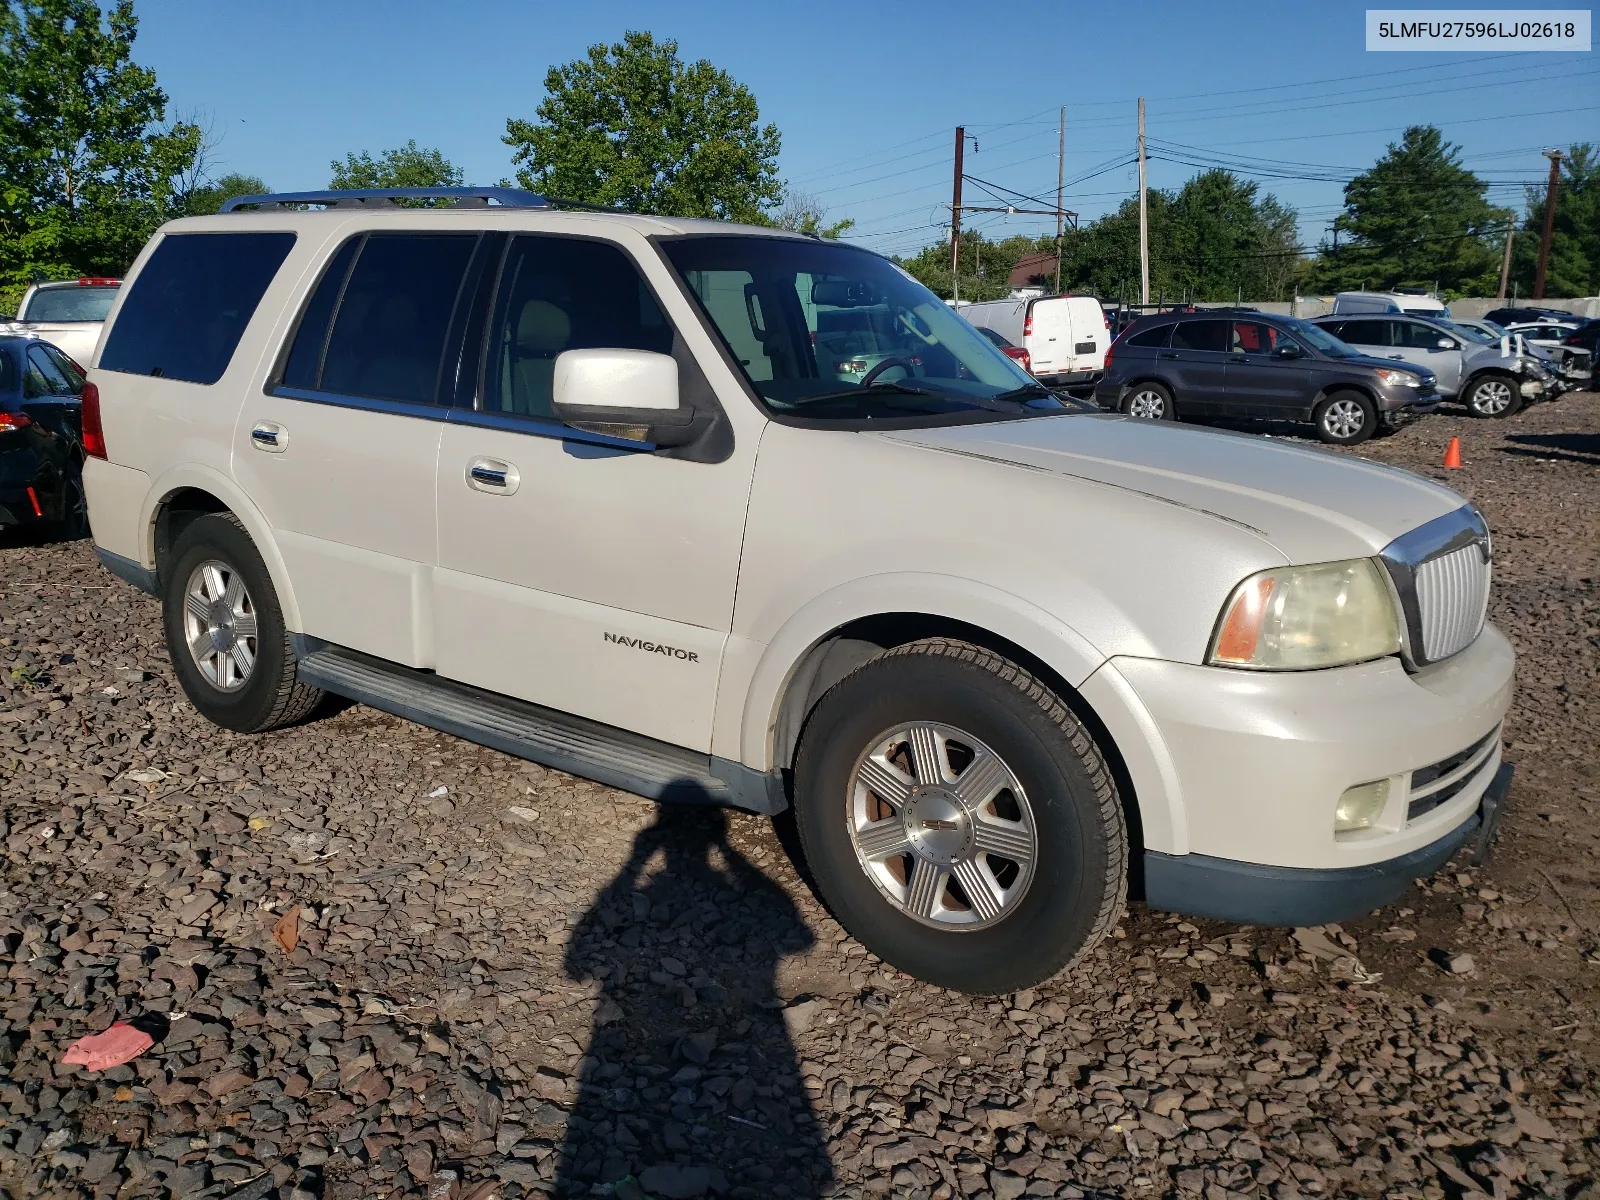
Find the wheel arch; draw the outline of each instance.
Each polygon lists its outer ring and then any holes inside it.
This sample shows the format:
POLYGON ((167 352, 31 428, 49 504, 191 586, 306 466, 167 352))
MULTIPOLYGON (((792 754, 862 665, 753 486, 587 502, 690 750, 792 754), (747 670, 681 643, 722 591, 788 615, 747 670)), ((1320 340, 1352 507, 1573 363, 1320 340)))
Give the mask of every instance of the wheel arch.
POLYGON ((140 526, 142 533, 141 558, 154 571, 159 588, 162 584, 161 573, 164 562, 182 529, 199 516, 214 513, 230 513, 242 524, 263 559, 276 592, 286 626, 293 631, 302 632, 300 616, 289 575, 267 520, 227 476, 203 466, 186 466, 169 471, 153 483, 140 526))
POLYGON ((1381 414, 1381 401, 1373 388, 1363 382, 1341 380, 1320 388, 1315 395, 1310 406, 1303 415, 1303 419, 1309 422, 1315 419, 1316 410, 1326 401, 1343 392, 1352 392, 1361 396, 1373 405, 1374 411, 1381 414))

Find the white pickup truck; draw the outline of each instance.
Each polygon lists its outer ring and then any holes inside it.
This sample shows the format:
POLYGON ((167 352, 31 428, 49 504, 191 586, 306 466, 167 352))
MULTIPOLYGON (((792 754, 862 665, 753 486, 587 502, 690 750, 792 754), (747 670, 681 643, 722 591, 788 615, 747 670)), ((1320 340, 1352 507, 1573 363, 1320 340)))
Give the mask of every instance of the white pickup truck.
POLYGON ((161 597, 174 672, 196 710, 224 728, 255 733, 309 717, 324 690, 663 801, 722 802, 769 814, 792 804, 817 887, 843 925, 883 958, 922 978, 971 992, 1002 993, 1042 979, 1078 958, 1112 929, 1130 890, 1155 907, 1259 924, 1320 924, 1386 905, 1469 842, 1486 849, 1509 778, 1499 734, 1513 688, 1513 648, 1485 617, 1493 557, 1484 519, 1455 492, 1385 466, 1257 438, 1087 411, 1057 398, 894 262, 846 244, 719 222, 573 210, 512 189, 444 189, 450 208, 394 207, 418 191, 297 193, 166 226, 140 257, 113 311, 81 402, 93 540, 108 569, 161 597))
POLYGON ((83 277, 75 280, 36 283, 25 293, 15 319, 0 322, 0 331, 35 336, 51 343, 80 365, 89 362, 121 283, 120 279, 103 277, 83 277))

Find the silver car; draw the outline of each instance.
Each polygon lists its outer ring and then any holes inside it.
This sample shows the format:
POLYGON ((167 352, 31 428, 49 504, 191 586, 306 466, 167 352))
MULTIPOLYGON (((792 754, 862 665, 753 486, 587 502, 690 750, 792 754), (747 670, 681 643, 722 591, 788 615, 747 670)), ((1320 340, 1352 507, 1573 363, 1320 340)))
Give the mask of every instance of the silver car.
POLYGON ((1434 371, 1439 393, 1464 403, 1473 416, 1506 417, 1555 390, 1555 376, 1525 346, 1510 338, 1488 343, 1476 341, 1464 330, 1452 328, 1449 323, 1402 315, 1389 314, 1353 317, 1333 316, 1314 319, 1314 323, 1366 354, 1402 360, 1434 371))

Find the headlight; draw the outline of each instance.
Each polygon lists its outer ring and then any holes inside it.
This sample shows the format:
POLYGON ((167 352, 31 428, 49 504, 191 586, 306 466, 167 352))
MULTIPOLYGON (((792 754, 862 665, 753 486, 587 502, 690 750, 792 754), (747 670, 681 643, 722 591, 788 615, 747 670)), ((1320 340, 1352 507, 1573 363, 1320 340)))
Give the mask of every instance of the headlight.
POLYGON ((1380 657, 1398 652, 1399 636, 1394 606, 1378 564, 1370 558, 1313 565, 1276 568, 1253 575, 1238 585, 1222 611, 1207 659, 1209 664, 1267 670, 1292 670, 1326 668, 1380 657))
POLYGON ((1384 383, 1393 386, 1400 386, 1415 387, 1420 386, 1420 379, 1416 376, 1403 371, 1388 369, 1378 369, 1376 373, 1384 383))

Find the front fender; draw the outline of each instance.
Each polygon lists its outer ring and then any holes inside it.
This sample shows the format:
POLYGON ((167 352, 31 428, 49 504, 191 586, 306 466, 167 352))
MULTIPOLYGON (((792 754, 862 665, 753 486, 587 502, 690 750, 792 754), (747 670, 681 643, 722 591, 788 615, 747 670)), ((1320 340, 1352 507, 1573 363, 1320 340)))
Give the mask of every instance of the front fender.
POLYGON ((1105 661, 1107 656, 1069 625, 1030 602, 998 588, 972 580, 929 573, 907 572, 875 575, 845 582, 815 597, 787 619, 766 645, 734 636, 730 640, 718 696, 714 752, 763 771, 776 767, 773 738, 786 691, 809 651, 839 628, 864 618, 892 614, 913 614, 944 618, 982 628, 1017 645, 1047 664, 1075 689, 1105 661))
POLYGON ((188 487, 214 495, 240 520, 261 555, 275 589, 285 624, 290 631, 303 632, 300 614, 291 581, 270 526, 259 510, 230 478, 217 470, 200 464, 186 463, 172 467, 154 480, 140 510, 140 562, 149 569, 155 569, 155 543, 157 518, 162 506, 176 493, 188 487))

